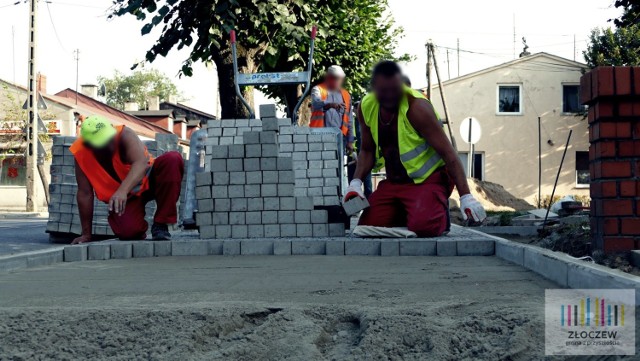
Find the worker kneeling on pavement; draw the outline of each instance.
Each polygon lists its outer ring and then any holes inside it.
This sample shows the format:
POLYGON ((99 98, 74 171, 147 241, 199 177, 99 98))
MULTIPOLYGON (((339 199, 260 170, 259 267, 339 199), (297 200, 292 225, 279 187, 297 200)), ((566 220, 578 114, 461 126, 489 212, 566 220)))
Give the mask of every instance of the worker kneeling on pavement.
POLYGON ((98 199, 109 204, 108 221, 115 235, 122 240, 138 240, 145 239, 148 225, 144 218, 146 202, 156 200, 157 207, 151 232, 154 240, 170 240, 168 225, 178 222, 176 204, 179 198, 184 168, 182 156, 177 152, 168 152, 154 159, 135 133, 123 125, 114 127, 107 119, 91 115, 81 125, 81 137, 74 142, 70 149, 75 158, 75 170, 78 187, 77 199, 82 229, 82 235, 74 240, 73 243, 91 242, 93 216, 94 192, 98 199))
POLYGON ((359 221, 359 225, 383 227, 406 227, 420 237, 433 237, 442 235, 448 227, 448 199, 455 185, 458 189, 463 217, 472 217, 475 222, 482 222, 487 216, 481 204, 471 195, 462 164, 446 135, 430 102, 420 93, 404 85, 401 70, 395 62, 383 61, 374 67, 372 78, 373 92, 364 97, 358 110, 358 119, 362 132, 362 143, 354 179, 350 184, 345 195, 345 201, 358 196, 364 198, 361 179, 374 168, 385 167, 387 176, 369 198, 370 207, 365 209, 359 221))

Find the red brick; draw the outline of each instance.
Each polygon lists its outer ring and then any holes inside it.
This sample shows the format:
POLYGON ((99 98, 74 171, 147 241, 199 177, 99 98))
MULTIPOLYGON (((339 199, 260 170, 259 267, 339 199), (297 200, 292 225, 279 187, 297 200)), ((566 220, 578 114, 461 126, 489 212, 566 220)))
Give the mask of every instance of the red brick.
MULTIPOLYGON (((626 161, 602 161, 602 167, 601 174, 603 178, 625 178, 631 176, 631 166, 630 162, 626 161)), ((597 171, 596 174, 597 177, 597 171)))
POLYGON ((597 73, 597 90, 596 97, 609 96, 614 95, 614 76, 613 67, 599 67, 595 69, 597 73))
MULTIPOLYGON (((636 121, 633 127, 633 138, 639 140, 640 140, 640 121, 636 121)), ((640 102, 638 102, 638 115, 640 118, 640 102)), ((640 88, 640 85, 639 86, 640 88)))
POLYGON ((630 101, 620 101, 618 104, 618 112, 619 116, 625 117, 634 116, 634 103, 630 101))
POLYGON ((602 231, 604 235, 619 235, 619 223, 617 218, 605 218, 603 221, 603 226, 602 231))
POLYGON ((582 104, 586 104, 592 100, 591 91, 591 76, 592 72, 590 72, 583 75, 580 80, 580 101, 582 104))
POLYGON ((640 67, 634 67, 633 70, 634 76, 635 92, 636 95, 640 95, 640 67))
POLYGON ((622 219, 620 220, 621 226, 621 234, 630 235, 640 235, 640 218, 630 218, 626 219, 622 219))
POLYGON ((631 140, 627 141, 622 141, 618 142, 618 153, 617 151, 618 156, 623 157, 630 157, 636 155, 640 155, 640 141, 634 141, 631 140))
POLYGON ((617 182, 615 181, 602 181, 601 184, 602 193, 602 197, 607 198, 617 197, 617 182))
POLYGON ((630 180, 626 181, 621 181, 619 185, 620 191, 620 196, 623 197, 635 197, 637 193, 638 182, 633 180, 630 180))
POLYGON ((602 183, 600 182, 592 181, 589 188, 590 192, 590 196, 592 199, 597 198, 601 198, 602 196, 602 183))
POLYGON ((591 162, 595 160, 597 155, 596 148, 594 144, 591 144, 589 147, 589 161, 591 162))
POLYGON ((596 104, 592 106, 595 108, 595 115, 596 119, 598 119, 606 117, 612 117, 614 114, 614 104, 610 101, 605 100, 601 100, 596 103, 596 104))
POLYGON ((615 87, 616 95, 631 95, 631 67, 614 67, 615 79, 615 87))
POLYGON ((607 200, 603 202, 603 212, 604 216, 628 216, 633 215, 633 205, 631 200, 607 200))
POLYGON ((640 177, 640 160, 639 160, 635 162, 634 170, 633 172, 636 177, 640 177))
POLYGON ((597 155, 598 153, 600 157, 614 157, 617 155, 616 150, 616 142, 614 141, 605 141, 597 143, 596 144, 596 149, 597 155))
POLYGON ((632 130, 631 123, 629 122, 616 122, 616 137, 619 138, 631 138, 632 136, 632 130))
POLYGON ((604 243, 604 252, 608 253, 632 250, 635 244, 634 237, 604 237, 603 241, 604 243))
POLYGON ((593 123, 596 119, 596 115, 595 108, 592 106, 590 106, 588 110, 588 122, 589 124, 593 123))

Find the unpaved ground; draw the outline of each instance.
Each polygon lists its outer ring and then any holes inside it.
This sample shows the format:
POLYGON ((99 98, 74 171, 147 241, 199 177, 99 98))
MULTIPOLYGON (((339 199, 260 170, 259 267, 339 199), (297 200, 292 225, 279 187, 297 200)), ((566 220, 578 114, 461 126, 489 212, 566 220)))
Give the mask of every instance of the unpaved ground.
MULTIPOLYGON (((474 198, 480 202, 486 210, 493 211, 522 211, 534 209, 533 206, 522 199, 518 198, 510 193, 500 184, 468 178, 469 187, 474 198)), ((451 197, 451 206, 459 207, 458 202, 459 197, 455 189, 451 197)))
POLYGON ((244 257, 181 257, 76 263, 0 275, 0 360, 62 359, 165 360, 542 360, 544 352, 543 301, 545 288, 556 288, 554 284, 526 270, 492 257, 301 257, 244 257))

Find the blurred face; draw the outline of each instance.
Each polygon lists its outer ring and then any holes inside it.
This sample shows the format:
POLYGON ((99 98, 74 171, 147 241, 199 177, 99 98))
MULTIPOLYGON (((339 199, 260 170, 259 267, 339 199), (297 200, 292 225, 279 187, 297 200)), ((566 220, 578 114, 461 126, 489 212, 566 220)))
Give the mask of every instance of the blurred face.
POLYGON ((100 157, 109 157, 115 153, 115 138, 114 138, 102 148, 96 148, 85 142, 84 145, 93 152, 95 156, 100 157))
POLYGON ((327 75, 325 79, 325 83, 326 85, 329 90, 337 90, 341 88, 344 80, 343 78, 337 77, 333 75, 327 75))
POLYGON ((388 77, 381 75, 376 76, 373 80, 372 87, 377 100, 383 108, 392 110, 396 109, 399 105, 403 95, 403 81, 401 73, 390 77, 388 77))

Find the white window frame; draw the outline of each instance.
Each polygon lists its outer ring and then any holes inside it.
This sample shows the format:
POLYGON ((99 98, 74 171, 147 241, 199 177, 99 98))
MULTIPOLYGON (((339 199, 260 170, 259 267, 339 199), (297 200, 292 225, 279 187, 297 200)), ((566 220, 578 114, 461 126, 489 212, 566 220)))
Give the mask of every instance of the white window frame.
POLYGON ((561 83, 561 106, 560 111, 561 109, 561 115, 573 115, 581 113, 579 112, 565 112, 564 109, 564 87, 567 86, 577 86, 578 88, 578 97, 580 97, 580 91, 579 86, 580 88, 580 83, 572 82, 568 82, 564 83, 561 83))
POLYGON ((521 83, 498 83, 496 87, 496 115, 516 116, 520 116, 524 114, 524 104, 523 91, 523 87, 521 83), (500 87, 519 87, 519 95, 520 107, 519 112, 500 112, 500 87))

